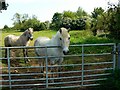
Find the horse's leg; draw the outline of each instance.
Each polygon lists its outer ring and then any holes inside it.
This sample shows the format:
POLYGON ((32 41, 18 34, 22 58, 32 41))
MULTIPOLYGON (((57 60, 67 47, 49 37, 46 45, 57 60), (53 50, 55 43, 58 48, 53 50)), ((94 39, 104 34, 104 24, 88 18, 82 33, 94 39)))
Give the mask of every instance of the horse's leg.
MULTIPOLYGON (((27 58, 28 56, 28 49, 25 49, 25 54, 27 58)), ((27 59, 26 58, 27 62, 31 61, 28 59, 27 59)))
MULTIPOLYGON (((54 59, 54 58, 50 60, 50 65, 53 66, 55 64, 54 59)), ((54 67, 49 68, 51 69, 51 72, 53 72, 53 69, 54 67)), ((54 74, 52 74, 51 77, 54 78, 54 74)), ((54 84, 54 80, 50 80, 53 82, 54 84)))
MULTIPOLYGON (((63 61, 63 58, 60 58, 58 62, 58 65, 61 65, 63 61)), ((58 72, 61 72, 61 66, 58 67, 58 72)), ((60 74, 57 75, 60 77, 60 74)))
POLYGON ((40 67, 40 72, 43 73, 43 64, 42 59, 38 59, 38 63, 40 67))
POLYGON ((7 49, 5 49, 5 58, 7 58, 7 49))
POLYGON ((26 65, 27 62, 27 58, 26 60, 27 55, 26 54, 27 50, 25 49, 23 49, 23 54, 25 58, 24 59, 26 65))
MULTIPOLYGON (((5 58, 7 58, 7 48, 5 50, 5 58)), ((6 47, 11 47, 11 45, 6 46, 5 44, 5 48, 6 47)), ((5 62, 8 60, 4 59, 7 60, 5 62)))
MULTIPOLYGON (((23 51, 24 57, 28 57, 28 49, 23 49, 23 51)), ((30 61, 28 58, 25 58, 25 61, 26 63, 30 61)))
POLYGON ((43 68, 44 64, 42 59, 41 62, 41 73, 44 73, 44 66, 43 68))
POLYGON ((7 49, 5 49, 5 58, 6 59, 2 60, 2 62, 7 63, 7 49))

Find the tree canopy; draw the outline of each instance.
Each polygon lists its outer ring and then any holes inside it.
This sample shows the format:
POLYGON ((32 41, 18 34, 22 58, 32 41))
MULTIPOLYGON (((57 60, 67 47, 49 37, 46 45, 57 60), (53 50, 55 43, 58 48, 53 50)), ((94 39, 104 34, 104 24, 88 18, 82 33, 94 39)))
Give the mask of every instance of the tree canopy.
MULTIPOLYGON (((28 28, 29 27, 33 27, 35 31, 45 30, 48 29, 57 30, 62 27, 68 28, 72 30, 84 30, 89 29, 93 31, 93 35, 97 35, 97 30, 101 30, 107 33, 109 32, 112 36, 113 38, 120 39, 120 18, 120 3, 116 4, 117 5, 113 4, 112 5, 109 1, 108 4, 108 8, 109 9, 105 10, 101 7, 94 8, 93 12, 91 12, 91 15, 89 14, 80 7, 75 11, 74 12, 69 10, 67 11, 63 11, 62 13, 58 12, 55 12, 53 16, 51 21, 40 22, 40 20, 38 20, 37 16, 33 15, 31 18, 28 14, 23 14, 15 13, 13 16, 12 20, 14 21, 12 29, 13 28, 17 30, 21 30, 22 31, 28 28)), ((9 28, 6 24, 4 27, 4 29, 8 29, 9 28)))

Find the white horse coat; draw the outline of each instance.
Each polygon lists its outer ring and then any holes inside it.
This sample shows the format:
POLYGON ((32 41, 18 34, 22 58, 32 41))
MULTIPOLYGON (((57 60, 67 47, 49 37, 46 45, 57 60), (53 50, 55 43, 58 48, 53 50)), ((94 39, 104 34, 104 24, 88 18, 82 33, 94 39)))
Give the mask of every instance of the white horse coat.
POLYGON ((35 40, 34 45, 35 46, 59 46, 61 47, 47 48, 47 52, 46 54, 46 49, 44 48, 35 48, 35 52, 37 56, 42 56, 47 54, 47 56, 55 56, 55 58, 49 58, 50 62, 51 65, 52 63, 52 65, 58 62, 58 64, 61 64, 63 60, 63 57, 60 56, 64 56, 62 55, 67 54, 69 51, 70 37, 68 30, 65 28, 60 28, 60 29, 52 39, 51 39, 47 37, 40 37, 35 40))

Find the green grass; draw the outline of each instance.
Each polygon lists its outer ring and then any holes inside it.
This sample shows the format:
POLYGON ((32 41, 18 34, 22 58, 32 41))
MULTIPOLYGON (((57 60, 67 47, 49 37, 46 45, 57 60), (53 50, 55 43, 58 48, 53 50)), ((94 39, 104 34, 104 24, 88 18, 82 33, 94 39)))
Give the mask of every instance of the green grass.
POLYGON ((92 32, 88 30, 83 30, 85 31, 72 31, 71 34, 71 43, 74 44, 90 44, 103 43, 112 43, 116 41, 114 40, 112 40, 108 38, 104 37, 93 36, 92 32))
MULTIPOLYGON (((85 30, 79 31, 73 30, 75 31, 70 31, 71 39, 71 44, 88 44, 103 43, 111 43, 118 42, 116 43, 120 42, 120 41, 116 40, 118 41, 110 39, 105 37, 101 37, 93 36, 92 32, 89 30, 85 30)), ((34 39, 32 42, 31 40, 30 46, 33 46, 34 40, 38 37, 41 36, 45 36, 51 38, 56 34, 56 31, 50 30, 46 30, 42 31, 38 31, 34 32, 34 39)), ((2 34, 2 46, 4 46, 4 40, 5 36, 10 35, 8 34, 20 35, 24 32, 12 31, 7 32, 3 31, 2 34)))

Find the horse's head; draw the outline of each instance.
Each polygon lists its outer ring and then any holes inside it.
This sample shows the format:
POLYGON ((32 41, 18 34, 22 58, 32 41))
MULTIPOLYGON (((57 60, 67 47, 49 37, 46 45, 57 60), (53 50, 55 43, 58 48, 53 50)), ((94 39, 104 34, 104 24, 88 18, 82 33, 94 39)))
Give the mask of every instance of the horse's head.
POLYGON ((27 35, 28 39, 33 40, 33 28, 28 28, 26 32, 26 37, 27 35))
POLYGON ((64 55, 65 53, 66 55, 69 51, 70 38, 69 31, 65 28, 60 28, 59 32, 60 34, 59 33, 59 38, 60 46, 62 47, 64 55))

